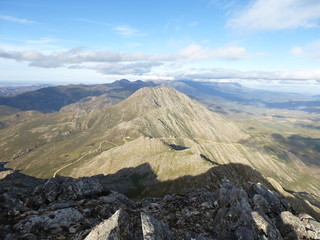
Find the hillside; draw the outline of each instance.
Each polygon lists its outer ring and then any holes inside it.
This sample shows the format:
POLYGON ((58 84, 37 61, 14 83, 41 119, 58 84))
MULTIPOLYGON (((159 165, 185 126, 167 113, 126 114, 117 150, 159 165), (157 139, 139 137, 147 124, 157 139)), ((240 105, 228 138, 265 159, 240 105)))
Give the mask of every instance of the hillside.
POLYGON ((6 167, 20 170, 24 173, 43 178, 61 175, 76 177, 104 174, 113 174, 125 168, 130 169, 148 163, 156 176, 156 180, 143 177, 144 167, 139 168, 140 175, 136 176, 131 172, 130 182, 138 188, 136 194, 140 194, 144 191, 159 195, 166 194, 166 191, 183 191, 192 186, 216 187, 215 182, 227 175, 232 177, 239 183, 255 178, 250 172, 231 164, 240 164, 251 167, 260 173, 274 185, 283 187, 292 193, 299 192, 306 192, 306 196, 311 196, 316 204, 318 200, 320 168, 313 164, 304 164, 299 155, 294 155, 279 145, 280 149, 289 155, 289 159, 283 159, 264 147, 272 139, 252 137, 252 133, 244 130, 222 115, 207 110, 204 106, 175 90, 161 87, 140 89, 125 100, 113 106, 88 112, 62 112, 42 115, 29 121, 0 131, 0 136, 2 140, 1 149, 1 161, 9 162, 6 167), (215 166, 226 166, 220 174, 213 173, 198 182, 183 181, 167 188, 158 188, 151 190, 145 187, 165 181, 167 182, 187 175, 192 176, 199 176, 215 166))

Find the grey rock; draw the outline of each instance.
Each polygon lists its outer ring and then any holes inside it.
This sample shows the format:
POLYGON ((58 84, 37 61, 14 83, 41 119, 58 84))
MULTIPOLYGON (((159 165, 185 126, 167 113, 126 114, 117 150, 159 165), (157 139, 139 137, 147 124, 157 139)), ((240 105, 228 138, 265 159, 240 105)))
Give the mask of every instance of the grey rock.
POLYGON ((316 239, 320 239, 320 223, 316 221, 313 219, 308 219, 308 224, 306 226, 307 232, 311 238, 316 239))
POLYGON ((211 240, 214 238, 211 238, 203 236, 203 234, 199 233, 189 232, 185 234, 184 239, 185 240, 211 240))
POLYGON ((99 212, 99 216, 104 219, 107 219, 111 217, 119 208, 118 204, 107 204, 102 207, 102 208, 99 212))
POLYGON ((257 229, 261 232, 269 239, 275 240, 279 240, 283 239, 280 233, 273 222, 264 214, 260 212, 254 211, 251 214, 253 220, 257 229))
POLYGON ((22 239, 29 240, 37 240, 38 239, 34 234, 28 233, 24 235, 23 234, 22 239))
POLYGON ((103 192, 103 187, 100 183, 95 180, 91 178, 85 178, 75 179, 62 177, 58 177, 47 180, 45 184, 42 185, 35 188, 31 194, 28 200, 28 205, 33 206, 38 206, 38 207, 46 202, 73 200, 79 199, 99 194, 103 192))
POLYGON ((163 222, 156 219, 150 214, 142 212, 141 213, 141 218, 143 234, 143 239, 146 240, 172 240, 173 238, 172 234, 168 227, 163 222))
POLYGON ((62 209, 51 212, 51 213, 48 218, 47 216, 45 219, 43 223, 44 229, 48 229, 64 227, 70 227, 68 226, 79 224, 80 220, 84 217, 83 216, 77 209, 71 208, 64 208, 66 209, 62 209))
POLYGON ((32 232, 35 228, 41 224, 45 218, 45 216, 30 216, 15 225, 14 228, 16 230, 20 231, 20 232, 25 234, 26 233, 32 232))
POLYGON ((77 210, 73 208, 65 208, 67 209, 63 209, 57 210, 52 212, 47 215, 32 215, 23 220, 14 226, 16 230, 18 230, 22 232, 23 233, 28 233, 32 232, 45 231, 51 229, 59 229, 63 227, 70 227, 68 226, 79 224, 80 220, 82 220, 83 217, 81 213, 77 210))
POLYGON ((277 192, 273 191, 270 190, 263 185, 259 183, 255 184, 253 184, 253 188, 256 193, 264 197, 269 204, 270 206, 270 211, 277 214, 285 210, 281 202, 281 197, 277 192))
POLYGON ((246 227, 241 226, 236 229, 235 233, 237 240, 254 240, 255 238, 254 239, 254 234, 252 230, 246 227))
POLYGON ((101 193, 103 191, 103 187, 101 184, 94 180, 89 178, 82 178, 84 179, 79 179, 76 181, 70 181, 65 183, 61 185, 62 189, 61 196, 60 194, 59 199, 65 199, 63 200, 74 199, 78 199, 90 196, 101 193))
POLYGON ((254 208, 255 210, 259 210, 263 212, 268 213, 270 212, 271 207, 267 200, 261 195, 260 194, 256 194, 253 196, 253 200, 254 208))
POLYGON ((302 221, 297 217, 292 214, 292 213, 288 211, 283 211, 285 212, 281 212, 277 220, 277 224, 280 231, 282 235, 286 238, 299 238, 297 239, 309 238, 309 234, 307 233, 306 228, 302 221))
POLYGON ((77 228, 71 227, 68 229, 69 233, 73 234, 76 233, 77 230, 75 229, 77 228))
POLYGON ((199 189, 191 190, 184 194, 173 194, 160 198, 147 197, 135 202, 120 193, 107 191, 93 178, 85 178, 75 179, 63 177, 57 177, 46 181, 23 177, 20 173, 5 178, 5 185, 0 179, 0 239, 70 239, 75 240, 90 239, 128 239, 132 240, 153 239, 185 239, 191 240, 234 239, 256 239, 260 240, 275 239, 320 239, 320 223, 306 213, 295 216, 287 200, 260 184, 250 183, 244 189, 227 180, 223 181, 218 189, 214 191, 199 189))
POLYGON ((106 196, 102 196, 98 199, 106 203, 121 203, 134 209, 135 203, 128 198, 128 197, 123 194, 115 192, 112 192, 112 193, 106 196))
POLYGON ((104 221, 95 227, 94 228, 88 235, 85 239, 86 240, 105 240, 126 239, 133 239, 131 240, 138 239, 142 239, 142 235, 141 231, 135 231, 129 215, 122 209, 120 209, 114 213, 110 218, 104 221))
POLYGON ((55 179, 50 179, 44 184, 42 189, 40 188, 37 192, 41 191, 42 192, 44 193, 44 197, 47 201, 52 202, 56 199, 61 192, 61 185, 58 180, 57 182, 55 179))

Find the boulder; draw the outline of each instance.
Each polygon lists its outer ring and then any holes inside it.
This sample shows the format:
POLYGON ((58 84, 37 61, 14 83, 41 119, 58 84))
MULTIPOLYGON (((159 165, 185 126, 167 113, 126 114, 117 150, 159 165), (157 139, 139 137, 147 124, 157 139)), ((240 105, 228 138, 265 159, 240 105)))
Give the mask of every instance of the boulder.
POLYGON ((141 213, 141 218, 143 234, 143 239, 146 240, 172 240, 173 236, 167 225, 166 226, 163 222, 156 219, 150 214, 142 212, 141 213))
POLYGON ((141 231, 135 229, 134 227, 135 223, 131 221, 132 219, 124 209, 120 209, 114 213, 110 218, 102 222, 93 229, 84 240, 104 240, 127 239, 138 240, 142 239, 142 235, 141 231))
POLYGON ((277 218, 277 224, 282 236, 285 238, 294 239, 309 239, 309 235, 307 232, 306 226, 303 223, 298 217, 293 215, 290 211, 285 211, 280 213, 280 214, 277 218))
POLYGON ((14 228, 22 233, 34 233, 46 231, 51 230, 56 230, 60 231, 64 227, 68 227, 72 225, 80 225, 80 221, 83 219, 83 215, 77 210, 73 208, 67 208, 58 210, 45 214, 41 215, 31 215, 15 225, 14 228))

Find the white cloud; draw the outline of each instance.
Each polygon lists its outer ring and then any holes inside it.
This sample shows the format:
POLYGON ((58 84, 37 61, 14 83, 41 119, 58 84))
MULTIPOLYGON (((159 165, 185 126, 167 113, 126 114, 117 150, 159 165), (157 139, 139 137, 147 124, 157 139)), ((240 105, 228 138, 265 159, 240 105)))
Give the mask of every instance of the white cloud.
POLYGON ((320 40, 316 40, 318 41, 315 41, 305 45, 306 46, 295 46, 290 49, 289 53, 295 56, 302 57, 316 58, 320 58, 320 40))
POLYGON ((130 74, 135 75, 142 75, 151 72, 152 68, 155 67, 163 65, 162 63, 156 62, 138 62, 134 63, 130 63, 126 64, 120 63, 107 63, 98 65, 91 68, 92 69, 96 70, 101 73, 104 74, 111 75, 109 74, 120 75, 126 75, 130 74))
POLYGON ((30 62, 31 66, 45 67, 50 68, 61 67, 67 64, 75 64, 89 62, 119 62, 138 61, 142 61, 149 60, 149 56, 143 53, 139 52, 128 53, 122 52, 114 52, 91 50, 93 51, 82 51, 84 47, 78 47, 67 51, 53 52, 49 54, 44 54, 40 52, 36 51, 8 51, 0 50, 0 58, 12 59, 18 61, 25 61, 30 62))
POLYGON ((192 44, 187 47, 180 50, 179 55, 184 61, 196 61, 208 59, 216 59, 231 60, 235 60, 245 58, 249 55, 248 54, 245 49, 246 48, 234 46, 229 47, 217 48, 214 49, 204 48, 201 46, 196 44, 192 44))
MULTIPOLYGON (((30 66, 44 68, 58 68, 81 69, 91 69, 103 74, 115 74, 120 75, 127 74, 140 75, 149 73, 155 69, 166 71, 176 68, 184 67, 191 63, 212 60, 237 60, 245 58, 249 55, 244 48, 235 46, 216 48, 205 48, 200 45, 192 44, 176 52, 164 54, 148 54, 141 52, 114 52, 98 50, 85 50, 82 46, 67 50, 61 50, 46 52, 35 50, 24 51, 18 48, 11 50, 0 50, 0 58, 14 60, 18 62, 26 62, 30 66), (164 68, 158 68, 162 66, 164 68)), ((54 39, 44 38, 36 41, 32 41, 31 45, 38 43, 45 44, 56 40, 54 39)))
POLYGON ((291 48, 290 53, 295 56, 303 56, 305 54, 302 48, 297 46, 295 46, 291 48))
POLYGON ((138 30, 129 26, 125 25, 123 26, 119 26, 114 28, 114 30, 118 32, 120 35, 128 37, 133 36, 141 35, 141 32, 138 30))
POLYGON ((320 0, 254 0, 244 9, 227 22, 227 26, 239 30, 277 30, 297 28, 304 28, 317 27, 320 19, 320 0))
MULTIPOLYGON (((190 68, 189 63, 198 62, 214 59, 231 60, 245 58, 249 55, 244 48, 238 47, 227 47, 212 49, 208 49, 196 44, 192 44, 174 53, 149 55, 141 52, 113 52, 93 50, 84 51, 84 47, 79 47, 64 51, 54 51, 49 53, 45 53, 38 51, 19 51, 21 50, 10 51, 0 50, 0 57, 4 60, 9 59, 17 61, 21 65, 26 63, 30 66, 45 68, 50 72, 49 68, 64 68, 74 72, 78 70, 83 71, 93 70, 96 72, 106 76, 136 76, 148 78, 150 76, 155 79, 180 79, 224 81, 256 81, 260 82, 269 81, 286 81, 290 82, 313 81, 320 81, 320 69, 301 71, 279 71, 275 72, 259 71, 242 71, 234 69, 212 68, 190 68), (176 68, 172 67, 176 64, 181 65, 176 68)), ((305 50, 298 47, 293 47, 290 51, 295 54, 304 54, 305 50)), ((312 46, 317 46, 315 42, 312 46)), ((60 70, 65 72, 67 70, 60 70)))
MULTIPOLYGON (((84 51, 84 47, 78 47, 65 51, 55 51, 45 54, 39 51, 22 51, 18 50, 10 51, 0 50, 0 58, 11 59, 18 61, 29 61, 31 66, 45 67, 48 68, 62 67, 69 64, 77 64, 91 62, 98 62, 102 63, 111 62, 139 62, 143 61, 154 62, 174 62, 181 65, 187 63, 201 61, 211 59, 232 60, 236 60, 247 57, 249 55, 243 47, 227 47, 211 49, 209 48, 204 48, 201 46, 196 44, 192 44, 177 52, 168 54, 159 54, 149 55, 142 52, 113 52, 98 50, 94 50, 84 51)), ((46 39, 48 40, 50 43, 50 39, 46 39)), ((45 39, 41 41, 46 41, 45 39)))
POLYGON ((35 22, 30 20, 19 18, 18 18, 11 16, 4 15, 0 15, 0 19, 11 22, 25 24, 32 24, 37 22, 35 22))
POLYGON ((182 71, 178 71, 168 74, 176 79, 187 79, 205 81, 211 80, 218 81, 268 81, 266 82, 275 81, 287 81, 291 82, 308 81, 320 81, 320 69, 316 70, 308 71, 280 71, 276 72, 256 71, 241 71, 233 69, 214 68, 210 68, 202 69, 193 68, 182 71))

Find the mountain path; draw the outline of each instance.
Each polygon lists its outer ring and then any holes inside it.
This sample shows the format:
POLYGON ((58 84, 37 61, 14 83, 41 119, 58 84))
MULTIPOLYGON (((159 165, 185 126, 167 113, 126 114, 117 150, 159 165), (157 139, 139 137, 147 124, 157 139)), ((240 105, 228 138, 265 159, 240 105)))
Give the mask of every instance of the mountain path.
POLYGON ((92 153, 99 151, 101 149, 103 142, 109 143, 115 146, 115 147, 119 146, 115 144, 106 140, 104 140, 100 142, 99 147, 93 150, 88 152, 75 161, 67 164, 67 165, 64 166, 55 171, 55 173, 54 173, 52 178, 55 178, 57 174, 57 173, 70 166, 73 164, 74 164, 80 161, 86 156, 92 153))

